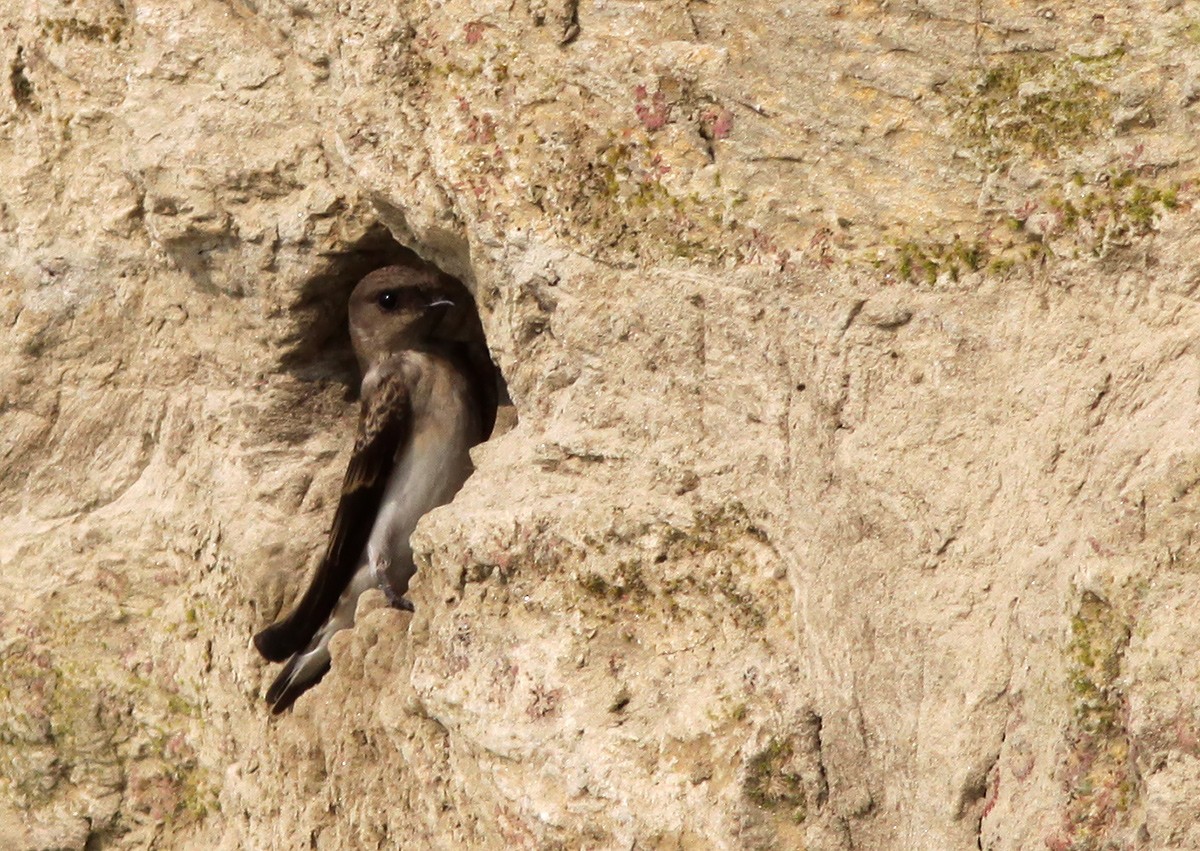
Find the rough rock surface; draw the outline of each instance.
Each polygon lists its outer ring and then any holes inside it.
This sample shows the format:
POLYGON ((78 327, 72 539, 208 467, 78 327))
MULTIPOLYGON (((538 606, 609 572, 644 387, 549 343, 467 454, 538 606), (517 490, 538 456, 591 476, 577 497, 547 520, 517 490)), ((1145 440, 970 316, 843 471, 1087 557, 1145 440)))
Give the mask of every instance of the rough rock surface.
POLYGON ((1200 847, 1200 552, 1197 161, 1200 120, 1200 2, 1131 3, 620 0, 38 0, 0 10, 0 776, 0 847, 18 849, 187 848, 1067 849, 1200 847), (365 599, 357 629, 338 636, 332 673, 286 717, 271 721, 260 696, 272 676, 248 640, 299 592, 327 529, 356 410, 343 302, 357 275, 384 262, 398 241, 470 282, 520 423, 482 448, 467 488, 420 527, 414 616, 365 599))

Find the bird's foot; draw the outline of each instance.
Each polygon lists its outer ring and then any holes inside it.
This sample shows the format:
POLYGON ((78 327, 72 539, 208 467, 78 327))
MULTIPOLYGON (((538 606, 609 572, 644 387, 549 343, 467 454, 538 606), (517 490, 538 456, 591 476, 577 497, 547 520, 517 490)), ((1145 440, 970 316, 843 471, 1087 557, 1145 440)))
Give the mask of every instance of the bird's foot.
POLYGON ((391 607, 404 611, 414 612, 415 608, 412 602, 403 596, 403 592, 396 590, 387 573, 387 563, 380 559, 375 559, 372 564, 377 585, 384 593, 391 607))
POLYGON ((382 585, 382 589, 390 605, 394 608, 405 611, 414 612, 415 608, 413 603, 392 588, 391 584, 385 581, 382 585))

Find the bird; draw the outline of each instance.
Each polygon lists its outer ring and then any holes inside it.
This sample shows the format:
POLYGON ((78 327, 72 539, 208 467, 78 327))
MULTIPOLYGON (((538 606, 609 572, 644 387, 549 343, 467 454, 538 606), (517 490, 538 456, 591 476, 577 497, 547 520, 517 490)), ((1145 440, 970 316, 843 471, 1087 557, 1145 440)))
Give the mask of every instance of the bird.
POLYGON ((268 662, 287 662, 265 694, 273 715, 285 711, 330 669, 329 641, 335 633, 353 625, 357 600, 368 589, 381 587, 394 607, 413 610, 405 595, 415 570, 409 538, 421 516, 451 500, 473 470, 468 450, 488 437, 496 422, 499 376, 489 356, 474 301, 463 283, 414 256, 366 274, 354 287, 348 303, 350 337, 362 377, 357 435, 344 479, 326 550, 308 587, 289 614, 254 635, 254 646, 268 662))

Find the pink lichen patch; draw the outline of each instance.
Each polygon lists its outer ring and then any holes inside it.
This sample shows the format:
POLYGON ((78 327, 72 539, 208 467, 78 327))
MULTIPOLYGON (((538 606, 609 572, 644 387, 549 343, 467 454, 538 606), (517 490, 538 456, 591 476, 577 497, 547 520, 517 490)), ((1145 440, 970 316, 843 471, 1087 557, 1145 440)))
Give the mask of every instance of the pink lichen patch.
POLYGON ((782 256, 781 248, 770 235, 755 227, 750 227, 748 236, 740 241, 736 246, 739 260, 744 263, 759 265, 778 266, 787 262, 787 257, 782 256))
POLYGON ((562 699, 562 689, 549 689, 541 685, 536 685, 531 691, 531 700, 526 710, 529 717, 533 720, 542 719, 556 711, 562 699))
POLYGON ((131 773, 126 789, 126 804, 132 811, 146 815, 152 821, 161 821, 176 812, 182 803, 182 790, 180 782, 171 776, 162 768, 155 766, 135 766, 131 773))
POLYGON ((714 105, 706 109, 701 116, 701 124, 705 135, 712 140, 721 140, 727 138, 732 132, 734 120, 733 113, 728 109, 714 105))
POLYGON ((493 144, 496 139, 496 125, 491 116, 485 114, 480 116, 471 116, 468 120, 468 128, 467 139, 474 144, 493 144))
POLYGON ((482 39, 484 30, 486 25, 481 21, 471 21, 464 25, 464 34, 465 40, 468 45, 474 45, 479 43, 482 39))
POLYGON ((647 131, 652 132, 660 129, 666 125, 670 119, 670 105, 661 89, 650 95, 644 85, 638 85, 635 90, 636 103, 635 111, 639 120, 647 131))

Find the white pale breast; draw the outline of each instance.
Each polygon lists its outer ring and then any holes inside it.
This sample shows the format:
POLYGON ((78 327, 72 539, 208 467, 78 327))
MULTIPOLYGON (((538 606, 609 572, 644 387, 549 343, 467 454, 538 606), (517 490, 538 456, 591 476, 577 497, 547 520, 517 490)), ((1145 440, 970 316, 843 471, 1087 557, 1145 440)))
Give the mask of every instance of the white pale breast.
POLYGON ((403 595, 413 571, 410 537, 419 519, 429 511, 451 500, 471 471, 468 451, 478 428, 478 415, 472 405, 466 380, 447 361, 414 352, 408 360, 411 377, 415 379, 410 387, 411 421, 409 440, 397 450, 396 464, 389 478, 365 555, 388 580, 395 593, 403 595))

